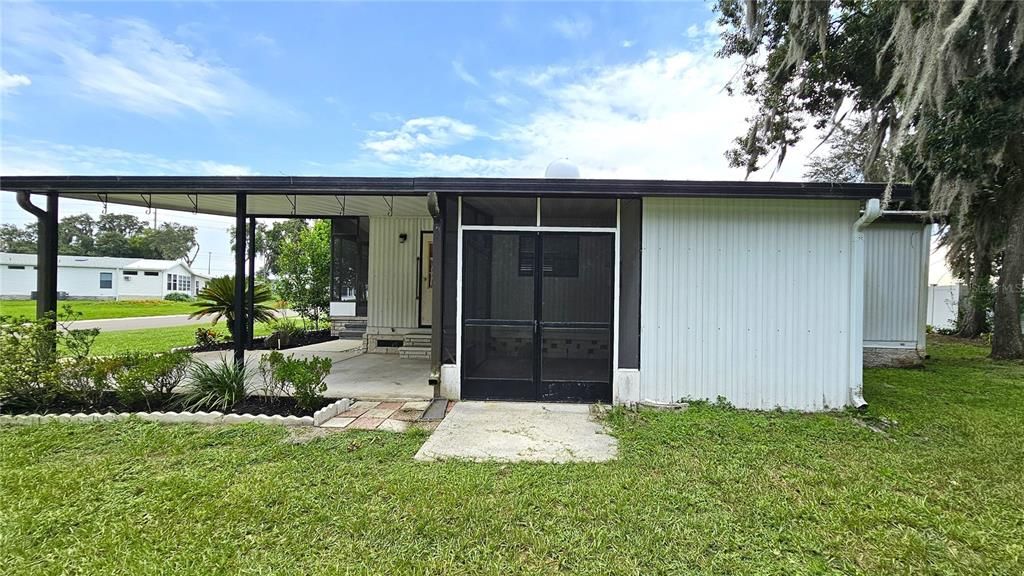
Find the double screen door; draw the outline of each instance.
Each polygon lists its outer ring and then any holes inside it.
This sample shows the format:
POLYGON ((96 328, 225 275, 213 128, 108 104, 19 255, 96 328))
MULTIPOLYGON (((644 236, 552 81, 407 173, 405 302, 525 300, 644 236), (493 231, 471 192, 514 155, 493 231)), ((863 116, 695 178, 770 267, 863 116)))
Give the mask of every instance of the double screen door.
POLYGON ((528 232, 467 230, 463 232, 462 396, 469 399, 582 402, 611 401, 614 258, 614 235, 606 232, 528 232))

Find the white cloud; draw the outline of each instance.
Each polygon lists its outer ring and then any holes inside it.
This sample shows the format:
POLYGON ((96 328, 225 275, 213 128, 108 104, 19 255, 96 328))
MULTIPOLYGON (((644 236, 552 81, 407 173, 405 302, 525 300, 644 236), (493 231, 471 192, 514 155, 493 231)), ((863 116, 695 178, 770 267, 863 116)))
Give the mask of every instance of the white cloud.
POLYGON ((79 146, 40 141, 15 142, 5 141, 0 149, 0 173, 5 176, 26 175, 61 175, 65 174, 88 175, 120 174, 125 175, 253 175, 253 170, 247 166, 204 160, 181 160, 169 159, 151 154, 131 152, 119 149, 91 146, 79 146))
POLYGON ((18 88, 31 85, 31 81, 29 77, 21 74, 12 74, 1 68, 0 69, 0 93, 16 93, 18 88))
POLYGON ((452 60, 452 66, 456 76, 465 82, 475 86, 479 86, 479 82, 475 76, 474 76, 466 70, 462 61, 460 60, 452 60))
MULTIPOLYGON (((514 93, 495 98, 496 105, 513 96, 520 104, 495 118, 495 125, 486 127, 486 141, 477 137, 485 133, 476 129, 462 134, 463 145, 454 153, 412 145, 416 139, 402 131, 375 138, 389 143, 377 158, 387 163, 387 167, 415 174, 535 177, 555 158, 567 157, 580 166, 584 178, 743 179, 743 170, 729 167, 724 156, 734 138, 744 133, 752 104, 744 97, 729 97, 723 90, 739 63, 715 58, 712 49, 702 48, 698 51, 680 51, 652 55, 623 65, 559 67, 520 70, 508 69, 492 73, 514 93)), ((812 139, 790 150, 785 163, 774 179, 801 180, 806 155, 815 143, 812 139)), ((756 179, 772 178, 771 167, 750 177, 756 179)))
POLYGON ((391 131, 373 131, 363 143, 363 147, 377 155, 380 159, 390 161, 399 161, 407 154, 415 151, 448 147, 472 139, 479 133, 474 125, 444 116, 415 118, 405 121, 399 129, 391 131))
POLYGON ((211 116, 225 116, 285 109, 262 91, 251 86, 234 70, 213 58, 198 55, 187 45, 171 40, 143 20, 99 20, 83 15, 61 16, 44 7, 31 4, 6 6, 8 21, 19 23, 9 28, 5 42, 15 52, 40 58, 55 57, 63 64, 63 72, 73 84, 73 93, 105 105, 111 105, 149 116, 167 116, 189 111, 211 116))
POLYGON ((513 82, 522 84, 534 88, 542 87, 550 83, 555 80, 565 76, 572 71, 569 67, 563 66, 549 66, 549 67, 537 69, 517 69, 507 68, 490 71, 491 76, 500 82, 507 83, 513 82))
POLYGON ((576 16, 574 17, 561 17, 555 20, 552 24, 554 28, 560 35, 569 40, 577 40, 585 38, 590 35, 592 28, 592 22, 587 16, 576 16))
POLYGON ((250 43, 267 48, 273 49, 277 47, 277 41, 272 37, 266 34, 262 33, 257 33, 250 38, 250 43))
POLYGON ((626 48, 630 48, 634 46, 635 45, 635 41, 634 40, 626 39, 621 42, 621 47, 626 48))
POLYGON ((686 36, 690 38, 709 37, 717 39, 726 27, 718 23, 716 18, 712 18, 701 24, 703 25, 693 24, 686 29, 686 36))

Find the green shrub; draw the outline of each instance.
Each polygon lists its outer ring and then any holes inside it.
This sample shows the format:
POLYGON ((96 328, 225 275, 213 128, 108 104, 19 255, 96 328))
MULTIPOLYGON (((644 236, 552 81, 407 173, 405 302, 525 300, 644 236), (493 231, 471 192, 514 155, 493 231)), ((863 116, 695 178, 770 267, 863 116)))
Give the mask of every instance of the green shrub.
POLYGON ((302 333, 302 328, 293 320, 286 318, 281 318, 272 322, 270 327, 271 333, 266 340, 266 347, 270 349, 279 349, 288 347, 295 338, 297 336, 302 333))
POLYGON ((50 405, 59 393, 59 371, 58 358, 55 350, 57 334, 48 328, 50 319, 32 321, 21 317, 0 316, 0 404, 39 411, 50 405))
POLYGON ((0 405, 6 405, 37 411, 45 411, 63 390, 62 380, 65 375, 77 378, 73 384, 82 388, 69 390, 73 394, 80 392, 87 398, 94 398, 97 393, 95 383, 86 383, 93 366, 89 356, 92 345, 99 331, 95 329, 83 330, 71 329, 71 324, 81 316, 65 304, 60 315, 31 320, 22 317, 0 316, 0 405), (57 331, 50 328, 54 322, 60 327, 57 331))
POLYGON ((196 330, 195 335, 195 342, 197 346, 208 348, 218 344, 221 340, 219 334, 215 331, 209 328, 201 327, 196 330))
POLYGON ((65 396, 81 405, 84 410, 95 409, 100 405, 104 395, 112 390, 112 380, 114 376, 123 366, 120 358, 116 357, 103 358, 89 357, 61 361, 59 370, 60 390, 65 396))
POLYGON ((272 401, 276 401, 276 398, 288 395, 288 389, 287 384, 279 379, 276 369, 285 359, 284 355, 280 352, 275 350, 261 356, 259 360, 258 367, 262 382, 260 390, 261 394, 272 401))
POLYGON ((186 351, 177 351, 158 355, 154 354, 141 354, 133 356, 130 362, 123 365, 123 369, 115 375, 116 390, 120 401, 127 406, 144 405, 151 411, 155 406, 163 406, 167 403, 188 374, 192 363, 192 356, 186 351))
POLYGON ((191 380, 191 387, 182 397, 180 404, 185 410, 214 410, 227 411, 250 394, 251 372, 247 364, 239 365, 229 361, 222 360, 212 365, 201 362, 194 363, 189 373, 191 380))
POLYGON ((277 393, 290 392, 294 398, 298 407, 308 410, 316 409, 323 401, 323 394, 327 388, 325 380, 331 369, 332 363, 330 359, 315 356, 304 360, 295 359, 293 355, 285 356, 279 352, 275 351, 263 356, 260 361, 260 368, 268 393, 277 393), (271 389, 278 392, 270 392, 271 389))
POLYGON ((164 300, 168 301, 183 302, 190 302, 194 299, 189 295, 184 293, 178 292, 171 292, 164 297, 164 300))

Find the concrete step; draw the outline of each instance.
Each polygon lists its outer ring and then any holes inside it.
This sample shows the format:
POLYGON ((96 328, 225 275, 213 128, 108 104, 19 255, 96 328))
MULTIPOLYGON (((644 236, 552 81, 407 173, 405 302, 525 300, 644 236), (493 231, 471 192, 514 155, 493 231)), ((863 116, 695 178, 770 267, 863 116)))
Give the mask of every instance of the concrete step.
POLYGON ((409 359, 414 358, 420 359, 421 358, 430 359, 431 349, 430 347, 417 347, 403 346, 398 349, 399 358, 409 359))
POLYGON ((430 334, 425 334, 411 333, 405 335, 403 338, 403 347, 430 347, 432 339, 430 334))

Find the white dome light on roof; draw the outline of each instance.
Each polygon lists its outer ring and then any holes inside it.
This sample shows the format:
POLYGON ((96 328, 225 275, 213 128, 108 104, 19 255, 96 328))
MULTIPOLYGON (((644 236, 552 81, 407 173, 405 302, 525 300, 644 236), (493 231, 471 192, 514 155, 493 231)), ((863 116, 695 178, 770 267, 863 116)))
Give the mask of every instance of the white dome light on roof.
POLYGON ((580 178, 580 169, 566 158, 562 158, 554 161, 549 164, 545 171, 545 178, 580 178))

